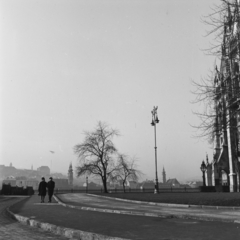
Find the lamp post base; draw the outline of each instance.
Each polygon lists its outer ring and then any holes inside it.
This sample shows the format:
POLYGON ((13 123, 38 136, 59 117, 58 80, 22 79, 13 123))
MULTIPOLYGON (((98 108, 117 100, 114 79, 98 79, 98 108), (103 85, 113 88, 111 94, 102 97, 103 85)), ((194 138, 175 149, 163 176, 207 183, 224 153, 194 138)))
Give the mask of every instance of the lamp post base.
MULTIPOLYGON (((155 185, 154 194, 158 194, 159 192, 159 188, 158 181, 157 172, 156 170, 156 174, 155 185)), ((156 168, 157 170, 157 165, 156 168)))
POLYGON ((156 184, 154 190, 154 194, 158 194, 159 192, 158 184, 156 184))

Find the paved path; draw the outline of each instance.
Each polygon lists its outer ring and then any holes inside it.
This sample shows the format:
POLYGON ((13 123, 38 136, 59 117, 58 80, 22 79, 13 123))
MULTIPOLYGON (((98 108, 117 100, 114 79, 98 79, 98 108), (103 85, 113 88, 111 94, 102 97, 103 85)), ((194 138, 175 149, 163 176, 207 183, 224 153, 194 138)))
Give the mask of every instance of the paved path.
MULTIPOLYGON (((20 202, 9 209, 16 214, 37 220, 44 223, 54 224, 66 228, 70 228, 86 232, 95 233, 107 236, 113 236, 109 238, 100 238, 111 240, 115 237, 134 240, 217 240, 225 240, 240 239, 240 224, 215 221, 204 221, 188 219, 167 218, 149 217, 133 215, 107 213, 94 211, 89 211, 65 207, 57 204, 39 204, 39 196, 34 195, 26 201, 20 202)), ((80 207, 81 205, 81 199, 87 197, 86 194, 79 194, 78 203, 80 207)), ((89 238, 86 234, 86 238, 79 238, 85 240, 96 239, 96 237, 89 238)), ((91 198, 88 198, 88 204, 91 204, 91 198)), ((108 206, 112 205, 109 201, 108 206)))
POLYGON ((95 196, 84 194, 72 193, 67 194, 62 194, 58 195, 64 203, 81 207, 88 207, 100 209, 104 209, 115 210, 125 212, 130 212, 133 214, 150 214, 162 216, 171 216, 182 217, 186 216, 194 219, 211 220, 217 220, 235 222, 240 223, 240 210, 234 210, 223 208, 218 209, 204 208, 205 209, 199 208, 177 207, 171 207, 152 205, 145 203, 138 203, 116 200, 112 198, 106 198, 100 197, 96 195, 95 196))
POLYGON ((24 225, 12 219, 6 215, 6 213, 5 209, 11 205, 19 201, 19 198, 13 197, 15 198, 7 197, 0 197, 0 239, 3 240, 45 240, 49 239, 54 240, 66 240, 67 238, 60 236, 55 235, 37 228, 30 227, 26 225, 24 225))

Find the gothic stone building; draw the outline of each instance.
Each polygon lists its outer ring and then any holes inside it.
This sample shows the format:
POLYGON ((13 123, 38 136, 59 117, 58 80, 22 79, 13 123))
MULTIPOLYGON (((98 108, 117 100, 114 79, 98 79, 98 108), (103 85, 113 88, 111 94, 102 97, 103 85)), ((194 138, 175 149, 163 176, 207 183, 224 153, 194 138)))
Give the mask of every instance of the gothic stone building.
POLYGON ((239 0, 233 0, 228 6, 228 7, 224 21, 223 40, 222 39, 221 60, 219 70, 216 66, 214 84, 214 109, 215 113, 214 122, 214 146, 213 159, 210 164, 207 157, 206 186, 215 186, 221 190, 222 186, 225 185, 229 186, 230 192, 235 192, 240 190, 240 141, 239 143, 240 135, 240 79, 239 70, 240 36, 239 0))

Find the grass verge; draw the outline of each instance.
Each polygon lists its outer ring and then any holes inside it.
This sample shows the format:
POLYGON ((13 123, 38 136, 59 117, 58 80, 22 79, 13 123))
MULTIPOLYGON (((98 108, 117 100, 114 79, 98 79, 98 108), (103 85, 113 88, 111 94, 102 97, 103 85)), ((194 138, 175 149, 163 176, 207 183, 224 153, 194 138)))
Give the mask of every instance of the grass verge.
POLYGON ((240 206, 240 193, 222 193, 214 192, 204 193, 201 192, 197 193, 161 193, 157 194, 149 193, 110 193, 106 194, 102 193, 93 193, 97 195, 110 197, 141 201, 149 202, 166 203, 182 204, 195 205, 200 205, 223 206, 240 206))

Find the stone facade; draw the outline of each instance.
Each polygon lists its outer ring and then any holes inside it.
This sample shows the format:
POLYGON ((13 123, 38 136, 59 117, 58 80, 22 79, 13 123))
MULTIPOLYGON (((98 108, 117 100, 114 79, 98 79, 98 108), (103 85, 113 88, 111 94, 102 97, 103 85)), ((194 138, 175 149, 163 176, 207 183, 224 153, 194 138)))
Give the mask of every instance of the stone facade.
POLYGON ((42 166, 38 168, 37 167, 37 171, 40 173, 42 173, 40 174, 44 176, 45 175, 50 175, 50 168, 47 166, 42 166))
POLYGON ((234 192, 239 191, 240 187, 239 177, 240 175, 240 128, 240 85, 239 62, 240 45, 239 0, 232 2, 235 4, 229 4, 226 13, 224 20, 224 24, 222 45, 221 60, 219 70, 216 66, 213 93, 214 99, 214 111, 215 111, 213 136, 214 142, 214 147, 213 158, 211 164, 206 158, 206 186, 215 186, 221 191, 222 186, 229 186, 229 191, 234 192))

